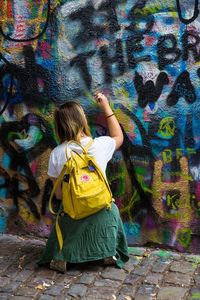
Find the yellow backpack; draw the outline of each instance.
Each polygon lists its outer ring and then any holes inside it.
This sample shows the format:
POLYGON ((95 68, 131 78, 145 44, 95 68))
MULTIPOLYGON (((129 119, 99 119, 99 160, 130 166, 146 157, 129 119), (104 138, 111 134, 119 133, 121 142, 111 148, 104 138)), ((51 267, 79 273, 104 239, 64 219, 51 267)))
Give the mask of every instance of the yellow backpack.
MULTIPOLYGON (((56 214, 52 208, 52 199, 55 192, 59 184, 61 183, 62 189, 62 211, 68 214, 71 218, 76 220, 81 219, 93 214, 106 207, 109 208, 111 207, 112 199, 112 193, 109 185, 106 178, 97 164, 94 157, 88 155, 88 150, 92 144, 94 140, 91 140, 86 147, 82 147, 82 145, 74 141, 67 142, 67 150, 70 143, 78 145, 82 150, 81 154, 75 151, 76 150, 71 150, 71 155, 69 158, 66 149, 66 156, 67 160, 60 174, 55 183, 50 197, 49 204, 49 208, 52 214, 56 214)), ((63 243, 62 234, 58 222, 58 218, 57 216, 56 225, 56 230, 59 243, 61 249, 62 249, 63 243)))

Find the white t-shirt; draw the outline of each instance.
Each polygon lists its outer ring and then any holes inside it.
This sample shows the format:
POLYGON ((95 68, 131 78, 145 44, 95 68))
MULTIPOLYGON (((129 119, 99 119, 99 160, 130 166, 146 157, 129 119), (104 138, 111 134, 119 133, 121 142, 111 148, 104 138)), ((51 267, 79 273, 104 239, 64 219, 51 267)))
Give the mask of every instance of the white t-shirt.
MULTIPOLYGON (((116 147, 116 141, 112 138, 108 136, 100 136, 102 137, 95 138, 93 143, 89 149, 88 154, 94 157, 95 157, 97 163, 105 175, 105 173, 108 161, 112 158, 114 152, 116 147)), ((53 149, 50 155, 49 163, 48 168, 48 175, 51 177, 57 178, 62 170, 63 166, 66 161, 66 146, 67 142, 64 142, 53 149)), ((79 153, 83 152, 82 151, 82 150, 78 145, 74 144, 70 144, 69 147, 68 153, 70 156, 70 151, 71 149, 75 150, 79 153)), ((84 148, 85 147, 91 139, 90 137, 86 137, 81 139, 81 144, 84 148)))

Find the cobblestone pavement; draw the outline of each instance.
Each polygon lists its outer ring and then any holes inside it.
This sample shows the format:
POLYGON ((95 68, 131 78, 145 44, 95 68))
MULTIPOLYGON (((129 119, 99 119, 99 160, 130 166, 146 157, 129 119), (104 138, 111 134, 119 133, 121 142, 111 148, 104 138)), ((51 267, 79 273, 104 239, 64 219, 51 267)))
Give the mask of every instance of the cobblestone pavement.
POLYGON ((61 274, 46 268, 39 268, 36 263, 45 245, 45 240, 39 239, 32 237, 23 237, 8 235, 0 235, 0 300, 12 299, 19 300, 28 300, 32 299, 47 300, 64 300, 81 299, 90 300, 94 299, 125 300, 148 300, 152 299, 167 300, 200 300, 200 256, 188 254, 181 254, 176 252, 154 248, 136 247, 130 247, 130 260, 122 270, 112 267, 104 267, 99 264, 92 264, 71 266, 66 274, 61 274))

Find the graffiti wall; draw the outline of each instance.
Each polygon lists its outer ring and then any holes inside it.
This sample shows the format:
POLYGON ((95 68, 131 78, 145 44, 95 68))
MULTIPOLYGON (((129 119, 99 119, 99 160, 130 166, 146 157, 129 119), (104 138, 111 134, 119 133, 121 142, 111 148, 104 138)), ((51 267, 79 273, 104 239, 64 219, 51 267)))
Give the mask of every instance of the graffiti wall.
POLYGON ((150 242, 166 245, 178 250, 199 253, 200 249, 200 90, 200 20, 198 0, 185 1, 173 0, 78 0, 74 1, 60 0, 0 0, 0 188, 0 232, 31 233, 40 236, 48 236, 53 220, 48 209, 48 199, 53 185, 46 175, 49 153, 58 144, 54 133, 53 112, 55 107, 69 100, 78 99, 85 109, 94 137, 107 134, 106 124, 103 116, 95 105, 93 94, 97 90, 102 91, 107 95, 124 131, 124 144, 115 154, 109 165, 107 173, 112 190, 123 219, 129 245, 140 245, 150 242))

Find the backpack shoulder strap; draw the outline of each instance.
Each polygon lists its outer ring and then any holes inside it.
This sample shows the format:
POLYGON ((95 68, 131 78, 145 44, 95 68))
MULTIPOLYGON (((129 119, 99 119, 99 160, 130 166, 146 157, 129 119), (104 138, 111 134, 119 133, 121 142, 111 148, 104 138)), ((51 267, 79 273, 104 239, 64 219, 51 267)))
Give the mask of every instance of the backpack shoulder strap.
MULTIPOLYGON (((67 151, 67 147, 71 144, 75 144, 77 145, 82 149, 83 153, 87 154, 88 151, 91 146, 94 142, 94 141, 91 137, 91 139, 85 147, 82 146, 81 143, 80 143, 76 141, 72 140, 67 143, 66 150, 66 157, 68 162, 69 158, 67 151)), ((75 151, 71 150, 73 151, 71 152, 77 152, 75 151)))
MULTIPOLYGON (((92 138, 84 148, 85 152, 87 153, 89 149, 94 142, 94 141, 92 138)), ((82 148, 83 148, 83 147, 82 146, 82 148)))
POLYGON ((58 214, 54 212, 52 205, 52 200, 56 190, 61 182, 66 170, 66 166, 64 166, 59 176, 56 180, 53 186, 53 188, 50 196, 49 203, 49 209, 52 214, 58 214))

